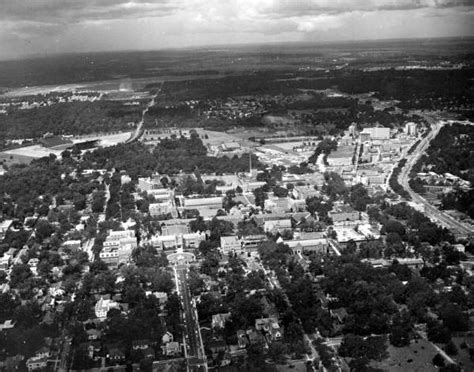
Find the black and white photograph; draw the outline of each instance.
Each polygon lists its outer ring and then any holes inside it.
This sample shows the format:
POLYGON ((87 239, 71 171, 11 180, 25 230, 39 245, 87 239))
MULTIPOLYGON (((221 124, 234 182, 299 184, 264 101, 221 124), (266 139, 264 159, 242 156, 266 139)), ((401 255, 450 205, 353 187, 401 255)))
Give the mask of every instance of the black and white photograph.
POLYGON ((474 372, 474 0, 0 0, 0 372, 474 372))

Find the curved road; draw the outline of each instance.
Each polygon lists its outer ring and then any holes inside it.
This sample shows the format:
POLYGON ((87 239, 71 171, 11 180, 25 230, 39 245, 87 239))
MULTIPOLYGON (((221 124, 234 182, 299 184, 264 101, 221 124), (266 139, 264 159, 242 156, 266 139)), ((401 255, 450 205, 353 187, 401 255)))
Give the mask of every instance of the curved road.
POLYGON ((410 195, 414 202, 424 205, 424 213, 433 221, 451 230, 456 234, 467 235, 474 233, 474 228, 466 225, 458 221, 446 213, 433 206, 422 197, 411 189, 409 185, 409 175, 411 170, 418 160, 428 147, 431 141, 438 133, 444 123, 440 122, 436 122, 431 125, 432 130, 426 137, 422 139, 415 150, 407 157, 407 161, 400 174, 398 180, 403 187, 410 195))

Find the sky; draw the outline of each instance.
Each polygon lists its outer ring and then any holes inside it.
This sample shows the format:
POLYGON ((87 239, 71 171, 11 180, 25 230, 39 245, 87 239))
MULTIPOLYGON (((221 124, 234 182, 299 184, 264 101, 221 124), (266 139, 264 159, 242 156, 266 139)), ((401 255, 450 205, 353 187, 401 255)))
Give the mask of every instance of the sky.
POLYGON ((0 59, 20 58, 24 56, 77 52, 131 50, 152 50, 156 49, 273 42, 310 41, 317 42, 403 38, 474 36, 474 0, 0 0, 0 59))

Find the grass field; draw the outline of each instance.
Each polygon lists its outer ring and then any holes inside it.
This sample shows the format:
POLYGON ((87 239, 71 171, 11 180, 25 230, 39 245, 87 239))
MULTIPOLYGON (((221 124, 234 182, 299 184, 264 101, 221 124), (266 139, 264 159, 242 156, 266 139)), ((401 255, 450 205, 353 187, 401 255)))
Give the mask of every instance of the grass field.
POLYGON ((423 339, 416 340, 413 340, 409 346, 399 348, 389 345, 387 350, 390 356, 381 362, 375 362, 371 363, 371 366, 392 372, 405 372, 409 371, 426 372, 432 371, 438 369, 433 365, 432 360, 437 353, 437 352, 433 345, 428 341, 423 339))

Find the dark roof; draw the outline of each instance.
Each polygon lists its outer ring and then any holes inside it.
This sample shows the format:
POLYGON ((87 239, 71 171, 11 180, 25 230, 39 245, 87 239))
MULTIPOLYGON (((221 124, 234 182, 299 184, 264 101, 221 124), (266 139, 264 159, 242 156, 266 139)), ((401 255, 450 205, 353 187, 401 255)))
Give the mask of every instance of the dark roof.
POLYGON ((52 137, 48 137, 40 139, 40 142, 43 146, 48 147, 54 147, 68 144, 72 144, 72 141, 59 136, 50 136, 52 137))

